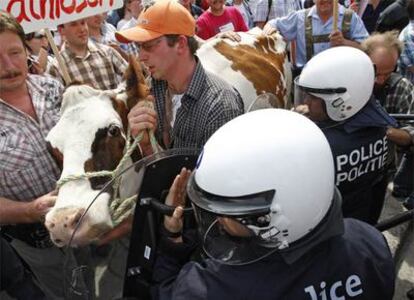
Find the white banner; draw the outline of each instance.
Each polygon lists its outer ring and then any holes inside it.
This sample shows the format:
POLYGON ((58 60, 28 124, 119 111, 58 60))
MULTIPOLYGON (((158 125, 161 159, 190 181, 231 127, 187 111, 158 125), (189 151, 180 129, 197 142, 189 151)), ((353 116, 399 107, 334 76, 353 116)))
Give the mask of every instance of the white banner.
POLYGON ((57 25, 80 19, 122 7, 123 3, 123 0, 0 0, 0 10, 4 10, 7 11, 13 15, 23 27, 26 33, 28 33, 45 28, 56 28, 57 25))

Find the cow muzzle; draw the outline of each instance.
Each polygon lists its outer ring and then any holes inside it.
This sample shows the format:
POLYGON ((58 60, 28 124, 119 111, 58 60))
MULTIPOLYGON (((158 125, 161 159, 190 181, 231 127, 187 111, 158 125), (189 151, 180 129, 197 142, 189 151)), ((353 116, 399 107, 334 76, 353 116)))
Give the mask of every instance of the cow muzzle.
POLYGON ((49 231, 52 242, 59 247, 68 246, 79 247, 90 243, 99 238, 104 233, 111 229, 111 225, 105 224, 93 225, 89 216, 85 212, 85 208, 77 207, 66 207, 53 210, 46 215, 45 225, 49 231))

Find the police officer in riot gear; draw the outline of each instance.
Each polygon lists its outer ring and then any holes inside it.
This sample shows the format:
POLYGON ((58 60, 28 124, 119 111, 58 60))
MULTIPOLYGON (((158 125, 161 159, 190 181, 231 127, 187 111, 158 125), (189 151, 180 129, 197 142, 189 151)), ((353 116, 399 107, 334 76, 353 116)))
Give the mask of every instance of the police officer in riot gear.
POLYGON ((311 59, 295 82, 295 98, 296 110, 305 114, 319 126, 327 137, 333 153, 336 170, 335 181, 343 197, 343 213, 345 217, 353 217, 372 224, 376 223, 382 210, 386 189, 388 183, 387 170, 392 159, 389 154, 388 145, 386 134, 387 127, 396 127, 395 120, 391 118, 375 100, 372 96, 375 74, 374 67, 368 56, 358 49, 347 47, 335 47, 319 54, 311 59))
POLYGON ((153 294, 154 299, 307 299, 311 300, 328 299, 392 299, 394 288, 394 269, 391 254, 383 236, 368 224, 352 219, 343 220, 341 212, 341 197, 335 186, 335 173, 333 157, 327 140, 322 132, 313 122, 297 113, 278 109, 264 109, 245 114, 230 121, 213 134, 206 144, 195 169, 191 174, 183 169, 172 185, 165 203, 177 207, 171 217, 165 216, 158 256, 155 264, 153 294), (200 262, 189 262, 189 258, 196 244, 187 231, 182 232, 185 187, 188 180, 187 193, 193 207, 203 248, 207 257, 200 262))

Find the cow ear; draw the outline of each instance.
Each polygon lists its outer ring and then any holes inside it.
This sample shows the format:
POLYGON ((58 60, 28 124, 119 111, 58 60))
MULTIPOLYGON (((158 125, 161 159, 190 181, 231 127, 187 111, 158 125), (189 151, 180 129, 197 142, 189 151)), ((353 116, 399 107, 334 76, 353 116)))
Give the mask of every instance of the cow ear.
POLYGON ((150 89, 146 82, 146 78, 144 72, 144 67, 138 62, 136 58, 131 55, 129 57, 129 65, 124 75, 126 82, 127 103, 128 109, 131 109, 139 100, 144 99, 150 94, 150 89))
POLYGON ((60 170, 63 170, 63 155, 58 149, 53 147, 50 142, 46 141, 48 142, 46 143, 48 152, 51 154, 58 166, 59 166, 60 170))

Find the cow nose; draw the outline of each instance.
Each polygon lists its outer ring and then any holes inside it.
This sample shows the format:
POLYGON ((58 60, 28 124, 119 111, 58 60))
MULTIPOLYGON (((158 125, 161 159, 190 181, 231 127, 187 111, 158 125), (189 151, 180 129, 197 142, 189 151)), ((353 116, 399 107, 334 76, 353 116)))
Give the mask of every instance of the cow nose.
POLYGON ((62 208, 55 211, 51 217, 46 219, 45 225, 48 230, 53 233, 58 233, 64 231, 74 230, 81 218, 85 211, 85 208, 75 207, 71 207, 69 208, 62 208))

